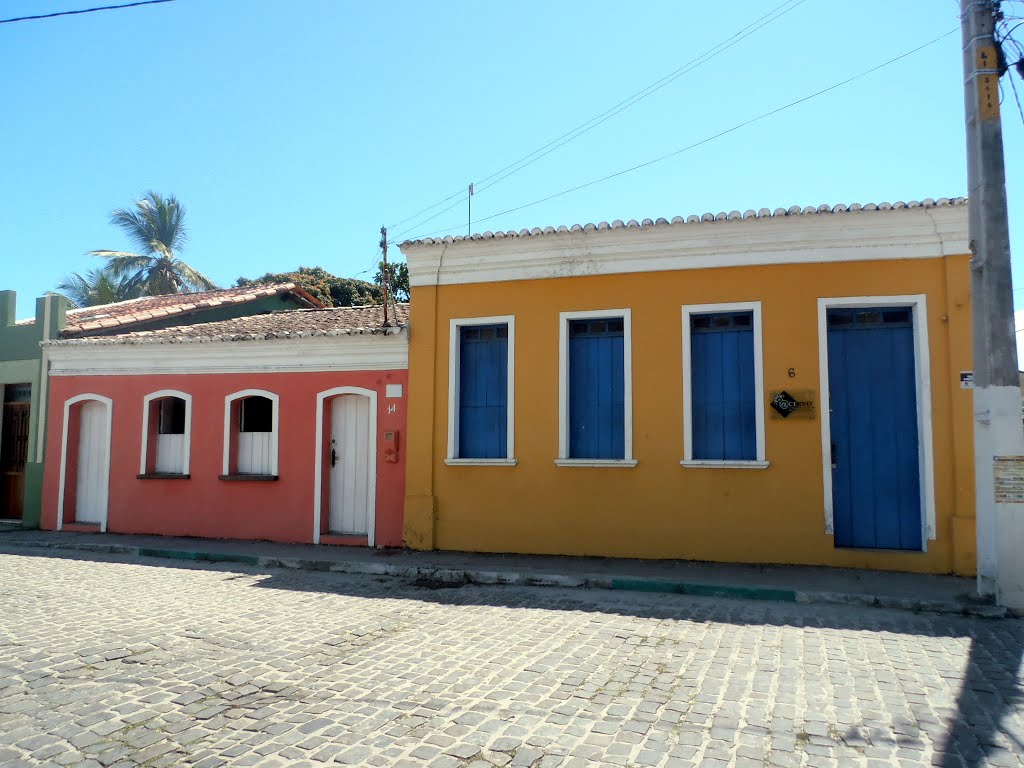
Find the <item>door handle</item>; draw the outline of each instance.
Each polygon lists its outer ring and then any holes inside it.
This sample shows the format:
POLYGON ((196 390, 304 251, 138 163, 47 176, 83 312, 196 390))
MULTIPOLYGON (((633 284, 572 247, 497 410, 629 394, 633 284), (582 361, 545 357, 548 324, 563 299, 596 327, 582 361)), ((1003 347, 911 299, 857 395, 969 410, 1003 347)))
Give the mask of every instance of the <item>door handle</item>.
POLYGON ((331 455, 331 466, 333 469, 336 465, 338 457, 336 451, 332 446, 331 455))
POLYGON ((832 442, 830 446, 830 455, 831 467, 834 471, 837 466, 837 448, 836 443, 832 442))

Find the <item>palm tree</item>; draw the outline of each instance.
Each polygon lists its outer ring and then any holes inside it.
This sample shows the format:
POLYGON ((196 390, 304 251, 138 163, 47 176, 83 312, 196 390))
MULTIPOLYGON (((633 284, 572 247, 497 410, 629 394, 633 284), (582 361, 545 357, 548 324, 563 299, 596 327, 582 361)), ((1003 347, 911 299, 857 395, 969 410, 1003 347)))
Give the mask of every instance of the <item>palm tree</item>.
POLYGON ((108 259, 108 267, 115 279, 126 279, 129 290, 137 290, 140 295, 160 295, 213 289, 217 287, 211 280, 176 256, 188 240, 184 220, 184 208, 173 195, 165 198, 156 192, 148 191, 143 199, 137 202, 132 210, 119 209, 113 212, 110 222, 121 229, 138 249, 140 253, 106 250, 93 250, 90 254, 108 259))
POLYGON ((85 276, 74 272, 57 285, 57 290, 68 298, 78 307, 94 306, 118 302, 139 297, 139 292, 129 285, 127 279, 115 277, 109 268, 90 269, 85 276))

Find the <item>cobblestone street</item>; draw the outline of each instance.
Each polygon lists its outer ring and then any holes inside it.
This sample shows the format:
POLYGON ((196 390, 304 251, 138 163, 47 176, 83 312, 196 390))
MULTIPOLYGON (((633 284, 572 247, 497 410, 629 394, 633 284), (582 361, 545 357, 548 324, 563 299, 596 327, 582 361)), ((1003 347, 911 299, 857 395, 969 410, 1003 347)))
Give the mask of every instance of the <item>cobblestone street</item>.
POLYGON ((0 554, 0 766, 281 766, 356 765, 439 768, 623 766, 1024 766, 1024 702, 1021 695, 1024 622, 921 615, 872 609, 702 599, 643 593, 503 587, 435 588, 388 579, 86 555, 0 554))

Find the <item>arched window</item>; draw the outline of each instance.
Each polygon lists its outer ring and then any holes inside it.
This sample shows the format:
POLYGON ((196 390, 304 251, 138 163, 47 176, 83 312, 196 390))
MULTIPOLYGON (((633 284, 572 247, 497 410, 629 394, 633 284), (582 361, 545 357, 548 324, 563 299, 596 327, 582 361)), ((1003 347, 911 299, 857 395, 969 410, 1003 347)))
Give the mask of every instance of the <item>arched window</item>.
POLYGON ((140 478, 188 478, 190 469, 191 395, 175 390, 162 390, 146 396, 144 402, 143 425, 143 435, 140 460, 140 478))
POLYGON ((223 472, 222 479, 276 479, 278 472, 278 395, 260 390, 246 390, 227 396, 225 406, 225 423, 223 472))

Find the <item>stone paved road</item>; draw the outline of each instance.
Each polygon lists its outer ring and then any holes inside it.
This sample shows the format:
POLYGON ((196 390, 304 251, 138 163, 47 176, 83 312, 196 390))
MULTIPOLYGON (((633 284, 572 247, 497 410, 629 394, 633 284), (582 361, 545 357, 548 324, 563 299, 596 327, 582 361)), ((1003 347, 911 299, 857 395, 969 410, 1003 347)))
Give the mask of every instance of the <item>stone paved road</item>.
POLYGON ((362 577, 143 560, 131 562, 103 556, 49 557, 28 552, 0 554, 0 766, 284 766, 355 765, 440 768, 502 766, 805 766, 1024 765, 1024 700, 1021 696, 1024 622, 974 620, 861 609, 705 600, 663 595, 499 587, 440 589, 362 577))

